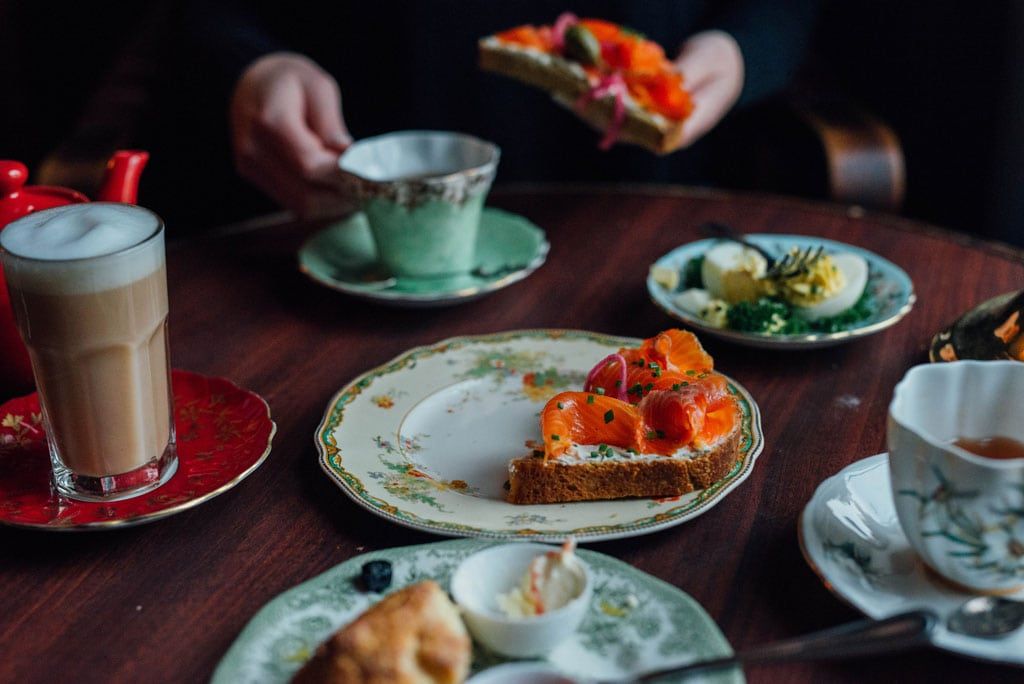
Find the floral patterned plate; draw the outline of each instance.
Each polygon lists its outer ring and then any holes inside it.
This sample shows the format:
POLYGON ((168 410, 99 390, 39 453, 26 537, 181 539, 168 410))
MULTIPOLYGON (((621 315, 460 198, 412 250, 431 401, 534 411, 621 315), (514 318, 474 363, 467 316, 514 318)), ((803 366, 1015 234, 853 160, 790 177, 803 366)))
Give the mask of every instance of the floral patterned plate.
MULTIPOLYGON (((554 666, 578 677, 624 676, 651 669, 730 654, 732 650, 714 622, 697 602, 680 590, 609 556, 586 550, 577 551, 594 575, 595 588, 592 603, 581 627, 548 656, 554 666)), ((274 684, 288 682, 321 641, 376 602, 382 595, 360 591, 353 582, 365 561, 384 558, 393 564, 394 585, 389 591, 429 578, 438 581, 446 591, 453 571, 465 557, 494 543, 481 540, 457 540, 378 551, 358 556, 278 596, 260 610, 239 635, 214 672, 211 684, 258 683, 274 684)), ((741 683, 745 680, 738 670, 687 678, 687 682, 741 683)), ((505 660, 478 647, 474 653, 473 672, 499 664, 505 660)))
POLYGON ((686 521, 711 508, 748 476, 763 445, 758 407, 746 390, 731 380, 729 386, 743 410, 741 456, 727 476, 708 489, 669 499, 638 499, 541 505, 514 505, 503 500, 509 459, 525 454, 525 441, 539 438, 539 412, 547 400, 559 391, 581 388, 587 371, 602 358, 623 346, 640 344, 638 340, 570 330, 524 330, 490 335, 454 338, 410 351, 356 379, 332 398, 315 436, 322 468, 353 500, 374 513, 408 527, 455 536, 560 540, 571 534, 582 540, 610 539, 640 535, 686 521))
MULTIPOLYGON (((769 349, 804 349, 834 346, 861 337, 879 332, 894 325, 911 311, 916 299, 911 279, 899 266, 868 250, 844 243, 813 236, 776 234, 749 234, 746 238, 774 254, 785 254, 791 247, 807 248, 824 247, 829 254, 849 252, 864 258, 869 268, 867 288, 871 290, 878 308, 870 317, 848 329, 832 333, 777 334, 744 332, 715 327, 696 315, 680 307, 675 300, 678 293, 666 289, 649 274, 647 281, 648 292, 653 302, 668 315, 703 333, 746 346, 769 349)), ((690 260, 703 255, 720 240, 713 238, 693 242, 680 246, 658 259, 654 265, 681 271, 690 260)))
MULTIPOLYGON (((954 588, 925 568, 911 547, 900 526, 891 494, 888 455, 884 453, 854 463, 821 484, 804 510, 799 523, 800 542, 805 559, 830 590, 872 618, 879 619, 904 611, 919 608, 928 608, 945 617, 973 595, 954 588)), ((953 633, 940 624, 932 641, 939 648, 981 659, 1024 665, 1024 629, 1002 639, 989 640, 953 633)), ((1024 589, 1011 596, 1024 601, 1024 589)), ((1020 557, 1020 569, 1024 574, 1024 557, 1020 557)), ((951 505, 947 502, 934 501, 936 506, 951 505)))
POLYGON ((239 388, 227 380, 174 369, 172 373, 176 437, 179 461, 176 473, 162 486, 137 497, 111 502, 89 502, 70 499, 55 493, 52 485, 50 462, 46 447, 37 394, 9 400, 0 407, 0 524, 56 531, 92 530, 131 526, 153 521, 189 509, 232 488, 257 468, 268 456, 276 427, 270 417, 269 407, 259 395, 239 388))

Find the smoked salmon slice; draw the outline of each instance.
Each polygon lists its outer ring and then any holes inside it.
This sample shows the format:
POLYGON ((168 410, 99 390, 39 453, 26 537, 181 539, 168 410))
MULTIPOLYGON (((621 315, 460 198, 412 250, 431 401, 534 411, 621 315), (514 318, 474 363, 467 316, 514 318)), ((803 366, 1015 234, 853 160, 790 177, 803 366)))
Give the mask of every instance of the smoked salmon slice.
POLYGON ((558 458, 577 444, 614 446, 640 453, 669 455, 686 446, 703 447, 730 433, 741 416, 738 405, 730 392, 725 377, 713 371, 713 361, 693 334, 682 330, 669 330, 646 340, 637 348, 624 348, 600 362, 589 374, 583 392, 563 392, 552 398, 540 413, 545 459, 558 458))

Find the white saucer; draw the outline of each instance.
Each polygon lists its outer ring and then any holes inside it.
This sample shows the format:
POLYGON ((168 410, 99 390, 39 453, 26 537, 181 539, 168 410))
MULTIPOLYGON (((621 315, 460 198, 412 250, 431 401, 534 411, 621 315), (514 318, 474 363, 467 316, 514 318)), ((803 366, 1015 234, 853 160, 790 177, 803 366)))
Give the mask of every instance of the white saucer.
MULTIPOLYGON (((928 608, 945 618, 972 595, 945 585, 926 569, 910 546, 899 524, 891 494, 888 455, 882 453, 851 464, 819 486, 803 511, 798 526, 801 548, 807 562, 831 591, 872 618, 881 619, 907 610, 928 608)), ((1024 629, 1002 639, 989 640, 952 633, 939 625, 933 640, 936 647, 970 657, 1024 666, 1024 629)), ((1009 597, 1024 600, 1024 589, 1009 597)))

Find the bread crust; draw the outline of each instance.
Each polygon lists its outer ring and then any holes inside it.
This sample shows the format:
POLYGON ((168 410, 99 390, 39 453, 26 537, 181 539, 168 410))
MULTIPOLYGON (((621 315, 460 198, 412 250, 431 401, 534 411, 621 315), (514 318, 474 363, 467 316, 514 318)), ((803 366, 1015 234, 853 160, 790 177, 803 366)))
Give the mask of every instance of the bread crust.
POLYGON ((537 504, 636 497, 666 497, 677 496, 708 487, 726 476, 740 456, 741 424, 738 420, 731 432, 709 451, 693 458, 669 457, 596 461, 576 464, 530 456, 515 459, 509 463, 509 490, 505 498, 512 504, 537 504))
MULTIPOLYGON (((532 57, 528 50, 506 47, 491 38, 479 41, 479 62, 482 69, 507 76, 549 92, 557 102, 574 113, 598 131, 606 131, 614 116, 614 102, 610 97, 592 100, 582 107, 575 106, 579 98, 590 90, 590 84, 585 75, 573 73, 568 61, 556 56, 549 56, 553 64, 545 64, 532 57)), ((676 121, 627 107, 625 119, 617 137, 618 141, 637 144, 659 155, 667 154, 681 147, 683 140, 683 121, 676 121)))
POLYGON ((333 635, 318 648, 314 656, 294 677, 293 684, 456 684, 463 681, 468 674, 471 657, 471 643, 457 610, 440 587, 434 581, 424 581, 390 594, 333 635))

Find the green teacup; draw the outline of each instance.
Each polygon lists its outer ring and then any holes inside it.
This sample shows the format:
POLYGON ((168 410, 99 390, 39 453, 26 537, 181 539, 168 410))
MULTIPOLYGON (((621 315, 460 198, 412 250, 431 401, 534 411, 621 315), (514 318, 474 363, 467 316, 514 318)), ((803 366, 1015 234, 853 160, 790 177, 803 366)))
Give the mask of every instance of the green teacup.
POLYGON ((407 131, 387 134, 357 141, 340 157, 339 164, 346 189, 358 199, 370 225, 381 263, 395 275, 410 277, 446 276, 468 272, 474 267, 476 243, 481 211, 496 171, 501 150, 495 145, 465 134, 428 131, 407 131))

